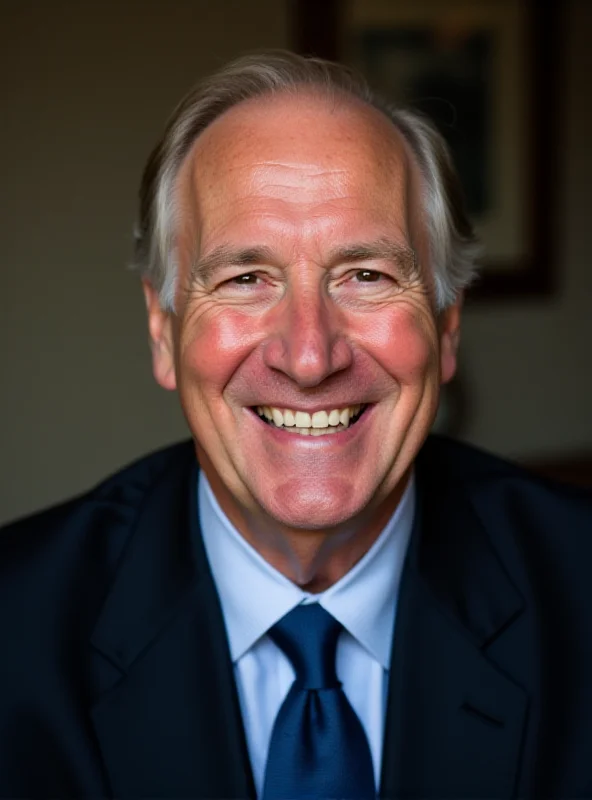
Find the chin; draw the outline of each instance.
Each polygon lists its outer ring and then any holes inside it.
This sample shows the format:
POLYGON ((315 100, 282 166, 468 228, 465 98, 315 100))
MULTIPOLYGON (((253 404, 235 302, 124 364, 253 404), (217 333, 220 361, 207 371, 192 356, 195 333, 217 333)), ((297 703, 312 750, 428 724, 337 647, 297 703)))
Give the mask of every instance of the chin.
POLYGON ((329 529, 345 524, 363 511, 367 501, 353 493, 351 483, 333 480, 326 487, 318 482, 305 483, 297 488, 288 489, 285 485, 271 496, 260 496, 259 503, 271 517, 286 527, 304 530, 315 530, 329 529))

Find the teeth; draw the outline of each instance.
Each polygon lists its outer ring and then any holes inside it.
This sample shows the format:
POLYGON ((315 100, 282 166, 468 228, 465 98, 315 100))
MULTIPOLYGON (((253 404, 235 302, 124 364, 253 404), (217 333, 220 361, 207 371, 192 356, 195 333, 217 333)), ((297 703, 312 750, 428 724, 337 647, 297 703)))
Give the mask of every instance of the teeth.
POLYGON ((311 416, 308 412, 296 411, 295 416, 295 425, 298 427, 307 428, 311 428, 311 416))
POLYGON ((332 426, 336 426, 340 424, 340 413, 336 408, 329 413, 328 418, 328 425, 332 426))
POLYGON ((359 414, 362 408, 361 404, 342 409, 323 410, 311 413, 267 406, 257 406, 257 413, 278 427, 292 427, 297 434, 318 436, 336 432, 348 427, 351 419, 359 414))
POLYGON ((326 411, 318 411, 313 414, 311 419, 312 427, 318 429, 325 428, 329 426, 328 415, 326 411))

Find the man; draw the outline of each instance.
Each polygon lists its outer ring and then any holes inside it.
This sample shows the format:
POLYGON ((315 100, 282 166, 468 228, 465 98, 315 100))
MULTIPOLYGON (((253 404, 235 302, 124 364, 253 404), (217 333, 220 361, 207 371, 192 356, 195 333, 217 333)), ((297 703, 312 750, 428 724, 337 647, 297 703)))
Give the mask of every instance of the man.
POLYGON ((472 449, 427 436, 437 409, 439 386, 455 374, 462 291, 472 277, 475 245, 443 142, 423 118, 385 108, 343 68, 285 53, 239 60, 203 83, 180 104, 145 170, 137 248, 148 312, 154 375, 161 386, 178 392, 193 441, 144 458, 86 495, 2 531, 1 629, 4 633, 0 703, 0 793, 2 797, 321 798, 325 797, 480 798, 592 796, 592 645, 589 629, 590 502, 575 493, 536 481, 518 469, 472 449))

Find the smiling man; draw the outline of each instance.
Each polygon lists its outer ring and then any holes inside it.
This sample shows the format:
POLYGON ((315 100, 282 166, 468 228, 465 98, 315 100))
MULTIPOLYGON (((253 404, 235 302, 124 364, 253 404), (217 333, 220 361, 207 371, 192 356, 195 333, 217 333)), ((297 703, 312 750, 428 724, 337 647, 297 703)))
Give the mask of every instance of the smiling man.
POLYGON ((417 114, 385 108, 359 80, 337 65, 278 53, 239 60, 198 86, 178 107, 145 170, 136 252, 146 299, 155 379, 166 389, 178 391, 192 442, 149 456, 72 502, 15 524, 2 533, 0 605, 7 647, 0 698, 0 795, 7 796, 221 798, 523 797, 592 795, 589 748, 592 743, 592 647, 585 633, 592 605, 587 579, 591 503, 568 490, 549 486, 490 456, 428 435, 436 413, 440 386, 455 374, 463 288, 472 280, 475 243, 445 146, 437 133, 417 114))
POLYGON ((318 591, 342 577, 370 547, 394 511, 409 480, 411 464, 435 416, 439 385, 453 376, 459 319, 458 300, 437 315, 428 267, 427 230, 416 208, 422 193, 421 178, 409 145, 383 114, 352 97, 331 99, 313 86, 296 94, 264 95, 238 104, 211 123, 188 153, 175 181, 182 222, 177 245, 179 277, 174 316, 165 309, 149 276, 145 280, 156 379, 166 388, 177 388, 198 449, 199 462, 226 515, 253 547, 292 581, 318 591))

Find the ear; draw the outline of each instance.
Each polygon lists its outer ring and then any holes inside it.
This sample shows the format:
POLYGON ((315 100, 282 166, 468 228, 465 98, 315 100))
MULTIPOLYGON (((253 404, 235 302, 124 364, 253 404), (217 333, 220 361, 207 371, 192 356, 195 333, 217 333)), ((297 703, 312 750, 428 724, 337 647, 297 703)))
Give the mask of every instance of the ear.
POLYGON ((142 282, 147 310, 149 332, 152 354, 153 374, 155 379, 160 386, 168 390, 176 390, 176 379, 174 355, 173 328, 171 314, 162 309, 157 292, 148 280, 143 278, 142 282))
POLYGON ((457 366, 457 356, 460 339, 460 329, 461 313, 463 297, 460 294, 455 303, 447 308, 441 313, 439 322, 440 336, 440 361, 441 381, 442 385, 452 380, 456 372, 457 366))

